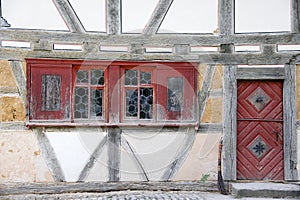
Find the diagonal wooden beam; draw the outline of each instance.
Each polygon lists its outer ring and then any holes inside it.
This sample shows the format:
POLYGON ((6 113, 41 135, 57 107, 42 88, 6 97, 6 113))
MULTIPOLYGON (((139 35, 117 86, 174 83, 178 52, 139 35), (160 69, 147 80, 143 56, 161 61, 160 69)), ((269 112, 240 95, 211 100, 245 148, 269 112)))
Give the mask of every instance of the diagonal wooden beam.
POLYGON ((65 177, 62 169, 50 142, 46 135, 45 134, 42 128, 34 128, 33 131, 36 137, 42 152, 43 157, 52 174, 53 177, 56 182, 61 182, 65 181, 65 177))
POLYGON ((133 148, 126 139, 127 138, 121 137, 121 145, 125 150, 132 158, 136 163, 139 169, 142 173, 142 176, 145 181, 149 181, 149 179, 145 170, 140 160, 141 160, 138 156, 133 148))
POLYGON ((173 0, 160 0, 153 13, 144 30, 143 29, 143 34, 147 35, 151 35, 155 34, 158 30, 164 19, 170 7, 173 2, 173 0))
POLYGON ((80 33, 84 33, 86 32, 81 22, 72 7, 69 1, 67 0, 52 0, 55 5, 63 18, 66 24, 71 32, 80 33))
POLYGON ((100 143, 98 145, 94 151, 91 155, 88 161, 85 166, 82 170, 79 176, 78 181, 80 182, 85 181, 85 180, 88 175, 90 171, 93 167, 97 159, 100 155, 104 146, 107 142, 107 137, 104 137, 100 143))
MULTIPOLYGON (((204 111, 207 100, 210 94, 211 87, 213 80, 215 69, 215 65, 208 65, 206 69, 206 70, 203 82, 202 87, 199 93, 198 92, 198 97, 199 113, 198 120, 199 124, 200 124, 204 111)), ((199 126, 200 128, 200 125, 199 126)))
POLYGON ((23 103, 24 109, 26 106, 26 79, 25 75, 21 61, 12 60, 14 61, 9 61, 13 74, 15 78, 19 93, 21 97, 23 103))
POLYGON ((193 145, 196 137, 195 127, 188 127, 186 131, 183 146, 182 144, 177 154, 169 166, 169 168, 167 168, 161 178, 164 181, 168 181, 172 179, 176 174, 176 173, 180 168, 185 160, 193 145))

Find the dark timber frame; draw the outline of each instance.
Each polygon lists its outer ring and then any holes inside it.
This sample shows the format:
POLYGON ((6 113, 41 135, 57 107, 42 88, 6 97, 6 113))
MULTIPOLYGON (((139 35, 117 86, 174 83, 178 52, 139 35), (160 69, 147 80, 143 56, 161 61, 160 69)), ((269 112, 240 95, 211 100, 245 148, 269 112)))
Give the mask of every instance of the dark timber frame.
MULTIPOLYGON (((279 79, 284 80, 284 158, 285 180, 291 181, 298 179, 297 175, 296 116, 296 77, 295 72, 296 64, 300 64, 298 59, 299 51, 277 51, 277 46, 281 44, 300 44, 300 0, 291 0, 291 32, 272 33, 234 34, 234 0, 219 0, 219 31, 218 35, 208 34, 156 34, 173 1, 169 0, 160 0, 154 12, 150 18, 142 34, 122 34, 121 5, 121 0, 107 0, 106 9, 107 33, 89 33, 84 28, 76 14, 67 0, 52 0, 64 19, 70 31, 66 32, 39 30, 13 29, 0 29, 0 40, 25 41, 32 43, 30 49, 0 47, 0 59, 9 60, 15 76, 25 83, 24 76, 19 74, 24 59, 29 57, 38 58, 46 58, 102 60, 143 61, 174 61, 195 62, 203 64, 208 64, 209 68, 204 79, 205 83, 199 94, 200 116, 202 116, 204 106, 210 94, 223 97, 223 124, 201 124, 198 133, 205 132, 211 126, 215 132, 223 132, 224 145, 223 162, 223 175, 226 180, 236 180, 236 123, 237 79, 279 79), (210 88, 213 72, 216 64, 223 64, 223 91, 211 91, 210 88), (261 47, 261 52, 245 52, 239 53, 233 51, 235 45, 251 45, 258 43, 261 47), (82 51, 53 50, 54 43, 71 44, 82 44, 82 51), (111 45, 128 46, 128 52, 106 52, 98 50, 100 45, 111 45), (191 52, 191 46, 216 46, 220 48, 218 52, 203 53, 191 52), (242 69, 236 65, 284 65, 284 68, 270 70, 254 68, 242 69), (174 50, 170 53, 146 53, 145 49, 147 46, 170 47, 174 50)), ((122 130, 113 127, 108 131, 109 137, 107 142, 112 150, 109 155, 109 181, 115 181, 119 180, 120 137, 122 130)), ((43 150, 51 154, 40 129, 37 129, 36 134, 43 150)), ((56 161, 49 164, 57 175, 55 180, 63 180, 64 177, 56 161)), ((173 176, 178 166, 171 166, 170 172, 165 174, 166 179, 173 176)), ((22 83, 17 86, 24 100, 25 98, 25 87, 22 83)), ((186 141, 193 141, 195 131, 191 131, 191 138, 186 141)), ((186 153, 178 156, 178 160, 184 160, 186 153)), ((80 180, 86 178, 86 172, 82 172, 80 180)), ((95 161, 91 158, 89 166, 95 161)), ((101 149, 103 144, 101 143, 98 148, 101 149)), ((189 142, 189 148, 193 142, 189 142)))

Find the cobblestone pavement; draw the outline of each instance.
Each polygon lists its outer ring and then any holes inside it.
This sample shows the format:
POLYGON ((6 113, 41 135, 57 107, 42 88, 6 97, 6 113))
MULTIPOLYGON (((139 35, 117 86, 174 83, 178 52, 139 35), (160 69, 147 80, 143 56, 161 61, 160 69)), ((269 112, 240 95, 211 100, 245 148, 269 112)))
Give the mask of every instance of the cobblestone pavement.
MULTIPOLYGON (((222 195, 218 193, 209 193, 193 191, 177 191, 179 192, 174 191, 170 192, 158 191, 123 191, 119 192, 95 193, 81 193, 63 194, 41 195, 34 194, 5 196, 0 196, 0 200, 231 200, 236 199, 232 196, 228 195, 222 195)), ((256 199, 263 200, 268 200, 273 198, 239 198, 239 200, 252 200, 256 199)))

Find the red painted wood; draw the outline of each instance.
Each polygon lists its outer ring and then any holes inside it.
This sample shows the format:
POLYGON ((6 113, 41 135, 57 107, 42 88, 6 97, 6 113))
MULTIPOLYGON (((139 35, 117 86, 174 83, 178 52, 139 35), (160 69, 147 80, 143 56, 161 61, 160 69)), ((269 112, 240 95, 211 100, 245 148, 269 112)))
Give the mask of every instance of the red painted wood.
MULTIPOLYGON (((189 124, 195 123, 196 115, 196 105, 197 77, 196 75, 197 63, 182 62, 140 62, 112 61, 88 60, 56 59, 43 59, 27 58, 27 92, 29 117, 28 124, 40 125, 44 126, 48 124, 57 124, 58 126, 75 124, 73 113, 74 113, 74 104, 73 99, 77 68, 105 68, 104 105, 104 112, 105 116, 103 121, 101 121, 101 125, 124 125, 136 126, 137 122, 129 122, 124 123, 122 120, 122 95, 121 91, 122 69, 139 66, 144 69, 148 68, 155 69, 153 74, 155 82, 154 85, 154 107, 153 112, 154 120, 147 124, 143 119, 137 124, 155 126, 158 124, 168 124, 164 121, 169 120, 168 126, 179 125, 184 123, 189 124), (61 111, 42 111, 41 106, 41 78, 43 74, 56 75, 60 75, 62 80, 61 87, 61 111), (158 106, 162 110, 166 110, 167 104, 167 76, 184 77, 184 112, 180 113, 180 119, 177 112, 168 112, 163 114, 159 113, 158 106)), ((81 124, 97 123, 89 121, 81 124)))
POLYGON ((30 108, 29 119, 32 120, 55 120, 70 121, 71 119, 70 111, 71 107, 71 97, 72 69, 72 65, 55 65, 39 64, 31 65, 30 74, 31 72, 30 83, 31 86, 30 91, 31 97, 29 101, 31 110, 30 108), (60 110, 54 111, 46 111, 42 109, 42 88, 41 84, 43 75, 56 75, 61 76, 60 105, 60 110))
POLYGON ((244 180, 283 180, 283 119, 283 114, 282 99, 283 95, 282 91, 283 83, 280 81, 239 81, 238 84, 237 125, 237 179, 244 180))
POLYGON ((196 99, 195 74, 195 70, 193 67, 175 68, 171 68, 168 66, 161 66, 157 71, 157 100, 159 108, 158 109, 158 120, 180 120, 184 121, 189 120, 195 120, 196 115, 195 111, 196 99), (183 78, 183 98, 184 98, 182 111, 180 112, 173 111, 168 111, 167 104, 168 104, 167 100, 168 90, 168 78, 181 77, 183 78))

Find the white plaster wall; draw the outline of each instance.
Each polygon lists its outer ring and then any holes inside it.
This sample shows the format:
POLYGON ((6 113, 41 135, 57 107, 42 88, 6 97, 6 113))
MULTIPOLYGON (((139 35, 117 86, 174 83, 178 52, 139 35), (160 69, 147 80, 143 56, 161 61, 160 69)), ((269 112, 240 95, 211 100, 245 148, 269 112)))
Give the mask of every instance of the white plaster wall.
POLYGON ((176 175, 174 179, 175 181, 182 180, 201 180, 202 177, 207 174, 209 175, 208 180, 217 180, 217 167, 218 145, 220 140, 221 134, 210 133, 212 134, 197 134, 194 144, 185 161, 181 168, 176 175))
MULTIPOLYGON (((149 179, 155 181, 161 180, 164 173, 169 167, 171 163, 179 152, 180 148, 181 148, 185 141, 185 132, 159 132, 161 131, 153 132, 138 131, 125 130, 122 135, 129 143, 136 153, 146 172, 149 179)), ((138 174, 142 172, 136 167, 137 165, 135 161, 127 154, 131 154, 131 152, 122 151, 121 158, 121 180, 136 180, 141 178, 138 174)))
POLYGON ((73 182, 77 181, 80 174, 82 170, 86 164, 90 156, 98 145, 107 134, 103 132, 99 132, 99 130, 77 129, 70 132, 66 131, 62 132, 55 132, 47 131, 46 135, 49 140, 59 162, 65 177, 66 181, 73 182))

